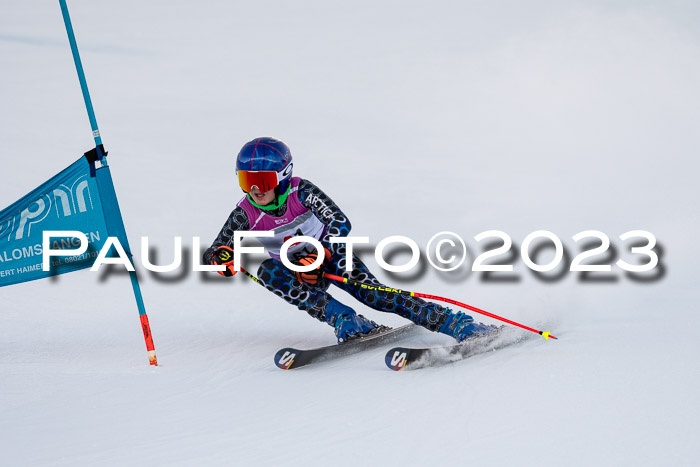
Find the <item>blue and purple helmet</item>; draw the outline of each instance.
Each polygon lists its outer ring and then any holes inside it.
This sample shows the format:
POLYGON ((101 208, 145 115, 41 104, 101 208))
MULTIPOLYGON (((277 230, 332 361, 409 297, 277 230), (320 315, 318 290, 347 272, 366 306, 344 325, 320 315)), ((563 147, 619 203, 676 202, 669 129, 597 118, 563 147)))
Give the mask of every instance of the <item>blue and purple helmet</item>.
POLYGON ((279 195, 284 194, 288 189, 292 175, 292 157, 290 149, 285 143, 278 139, 270 137, 259 137, 245 144, 237 155, 236 170, 241 188, 247 193, 256 185, 261 192, 266 192, 274 188, 278 188, 275 192, 279 195))

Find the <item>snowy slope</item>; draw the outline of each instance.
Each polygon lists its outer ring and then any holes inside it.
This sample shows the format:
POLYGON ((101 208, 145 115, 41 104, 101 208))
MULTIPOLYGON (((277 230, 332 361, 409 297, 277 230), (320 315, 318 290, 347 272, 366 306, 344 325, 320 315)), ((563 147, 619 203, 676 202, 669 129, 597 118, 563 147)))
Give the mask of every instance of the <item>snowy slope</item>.
MULTIPOLYGON (((544 228, 558 234, 572 256, 581 249, 570 237, 589 228, 607 233, 620 257, 633 261, 619 235, 636 228, 654 232, 662 248, 660 279, 637 281, 617 269, 604 280, 585 280, 566 270, 552 281, 534 275, 516 255, 513 281, 489 281, 466 266, 453 273, 439 273, 428 266, 420 273, 390 274, 380 270, 369 249, 360 255, 383 281, 406 289, 451 297, 558 335, 559 341, 535 340, 443 367, 395 374, 384 367, 384 348, 297 371, 282 372, 271 360, 279 347, 325 345, 335 340, 330 330, 239 275, 231 281, 184 271, 167 278, 139 270, 160 364, 149 368, 128 278, 122 274, 81 272, 0 289, 0 465, 355 465, 368 462, 386 465, 697 465, 700 394, 697 273, 698 243, 697 185, 700 109, 700 10, 690 2, 328 2, 73 2, 68 3, 131 244, 138 257, 140 237, 148 235, 161 263, 172 259, 172 237, 181 236, 189 249, 194 235, 208 245, 241 195, 233 175, 234 157, 242 143, 262 134, 282 137, 293 149, 296 174, 319 184, 351 218, 354 235, 370 236, 373 245, 388 235, 409 235, 424 248, 432 234, 447 230, 461 234, 473 255, 481 251, 473 236, 494 228, 509 233, 518 249, 527 233, 544 228)), ((6 2, 0 20, 0 209, 10 204, 92 148, 92 140, 57 1, 6 2)), ((424 331, 405 343, 446 344, 448 338, 424 331)), ((397 326, 402 319, 355 307, 374 320, 397 326)), ((337 291, 335 297, 352 305, 352 298, 337 291)))

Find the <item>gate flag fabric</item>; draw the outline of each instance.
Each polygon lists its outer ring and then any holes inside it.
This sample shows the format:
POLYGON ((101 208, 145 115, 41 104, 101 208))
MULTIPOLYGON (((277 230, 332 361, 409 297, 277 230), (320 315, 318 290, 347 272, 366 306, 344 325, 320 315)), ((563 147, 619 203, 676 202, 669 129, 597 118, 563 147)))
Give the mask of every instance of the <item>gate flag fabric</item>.
MULTIPOLYGON (((105 211, 95 171, 86 157, 82 157, 74 163, 10 206, 0 212, 0 286, 5 286, 70 272, 91 267, 108 236, 108 229, 105 217, 105 211), (87 236, 89 243, 87 251, 79 256, 52 257, 50 271, 42 270, 42 252, 43 232, 49 230, 74 230, 82 232, 87 236)), ((75 249, 80 246, 78 239, 64 238, 52 238, 50 248, 75 249)))

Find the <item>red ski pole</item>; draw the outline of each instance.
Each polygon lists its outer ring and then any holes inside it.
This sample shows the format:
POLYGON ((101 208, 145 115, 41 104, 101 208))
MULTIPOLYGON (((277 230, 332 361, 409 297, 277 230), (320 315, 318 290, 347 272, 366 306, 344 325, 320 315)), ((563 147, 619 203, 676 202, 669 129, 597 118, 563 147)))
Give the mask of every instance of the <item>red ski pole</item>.
POLYGON ((548 331, 541 331, 521 324, 486 311, 455 300, 438 296, 407 291, 393 288, 383 287, 379 287, 348 279, 332 274, 324 273, 323 277, 336 281, 345 283, 370 290, 376 290, 388 292, 396 294, 403 294, 433 300, 446 302, 475 312, 507 323, 538 334, 542 336, 546 339, 558 339, 548 331))

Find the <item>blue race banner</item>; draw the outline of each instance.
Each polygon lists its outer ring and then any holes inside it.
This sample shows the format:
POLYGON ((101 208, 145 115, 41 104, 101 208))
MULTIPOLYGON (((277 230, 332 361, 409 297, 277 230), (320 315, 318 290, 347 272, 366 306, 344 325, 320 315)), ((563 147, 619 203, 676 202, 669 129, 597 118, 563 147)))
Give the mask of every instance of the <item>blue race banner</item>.
MULTIPOLYGON (((98 185, 98 178, 91 174, 90 162, 83 157, 4 210, 0 211, 0 287, 70 272, 92 266, 100 250, 108 236, 108 232, 101 195, 98 185), (50 271, 42 271, 43 231, 70 230, 85 233, 89 243, 86 253, 75 256, 52 257, 50 271)), ((75 249, 80 246, 78 239, 64 238, 52 238, 51 249, 75 249)))

